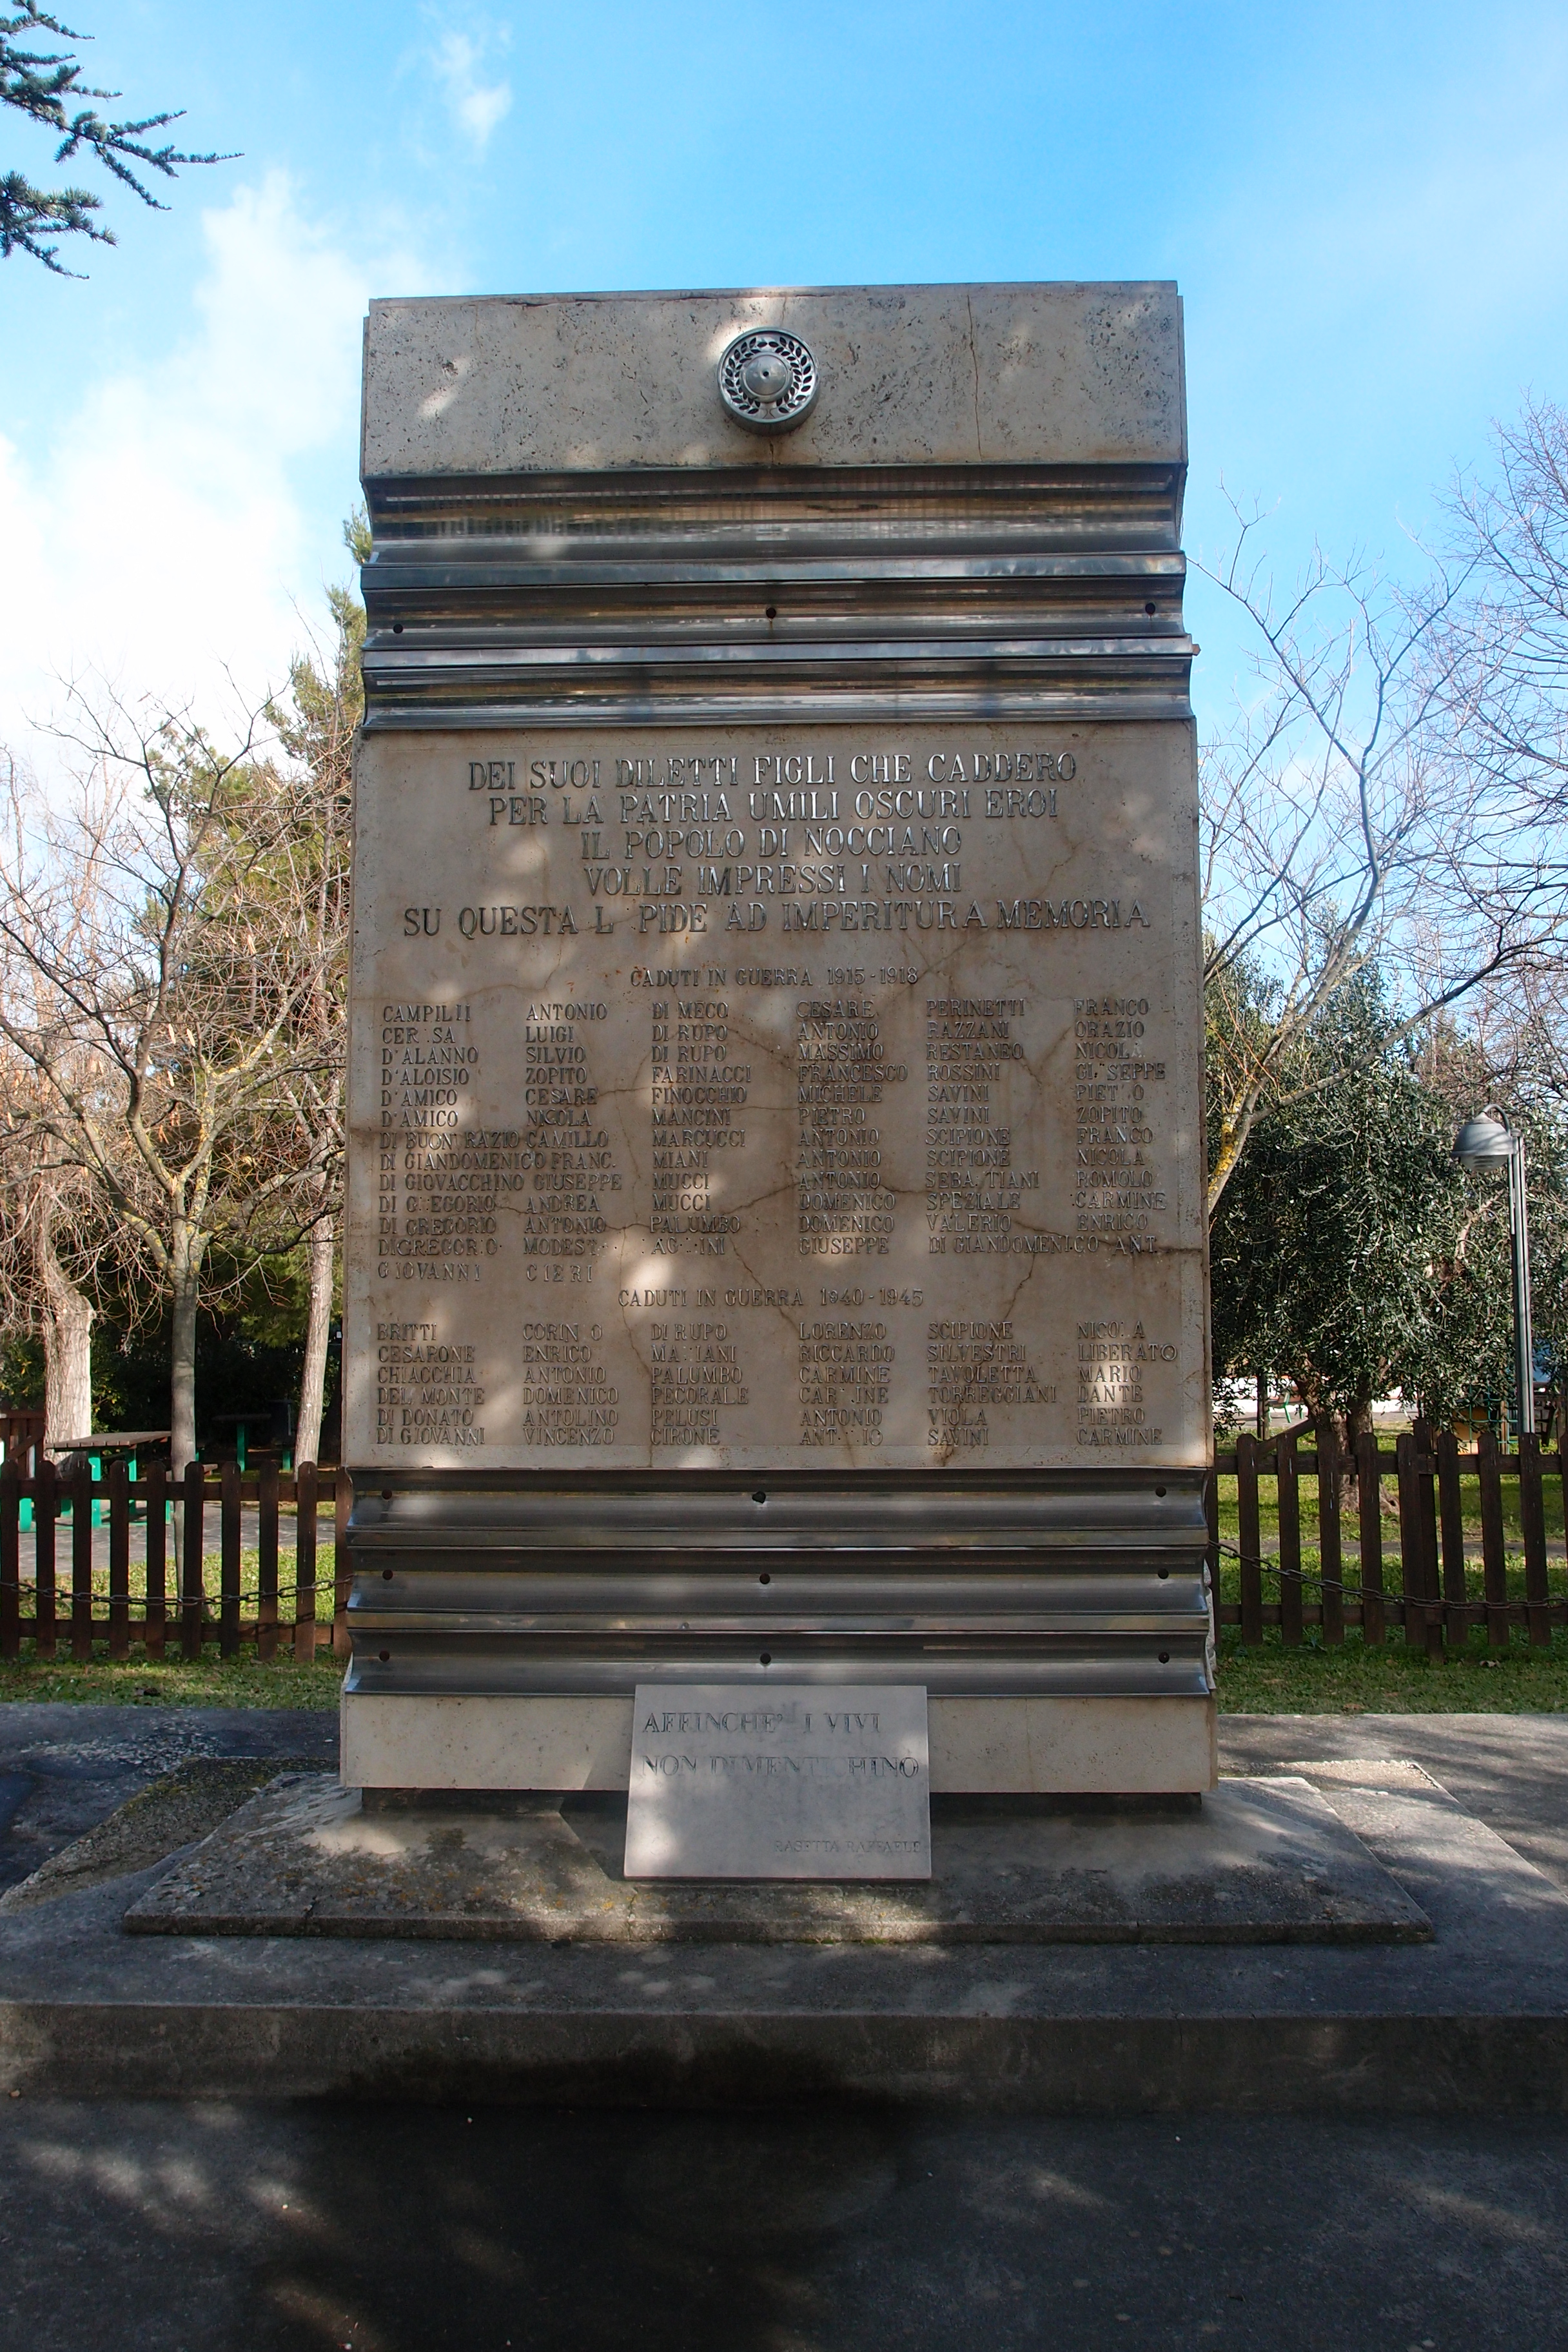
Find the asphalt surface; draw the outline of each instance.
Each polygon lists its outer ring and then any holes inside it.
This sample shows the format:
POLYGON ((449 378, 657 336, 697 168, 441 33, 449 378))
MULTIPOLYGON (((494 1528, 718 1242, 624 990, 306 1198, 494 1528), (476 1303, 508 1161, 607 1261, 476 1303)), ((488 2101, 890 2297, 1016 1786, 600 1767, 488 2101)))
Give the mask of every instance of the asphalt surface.
POLYGON ((0 2116, 0 2241, 11 2343, 39 2352, 312 2352, 351 2345, 356 2352, 864 2352, 873 2347, 938 2352, 1214 2346, 1284 2352, 1533 2352, 1568 2341, 1568 2126, 1198 2121, 944 2123, 860 2112, 724 2116, 17 2102, 0 2116))

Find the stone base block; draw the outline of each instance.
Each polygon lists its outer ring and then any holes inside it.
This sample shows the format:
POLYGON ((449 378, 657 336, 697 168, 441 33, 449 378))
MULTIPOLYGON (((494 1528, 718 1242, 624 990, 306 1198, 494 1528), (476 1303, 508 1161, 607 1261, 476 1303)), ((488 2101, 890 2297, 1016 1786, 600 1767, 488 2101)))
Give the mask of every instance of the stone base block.
MULTIPOLYGON (((1214 1698, 966 1698, 932 1696, 928 1703, 932 1794, 1193 1794, 1210 1790, 1217 1781, 1214 1698)), ((345 1694, 342 1702, 342 1780, 346 1786, 368 1789, 626 1790, 630 1768, 634 1702, 628 1697, 560 1696, 406 1696, 345 1694)))
POLYGON ((448 1800, 367 1811, 366 1796, 323 1775, 284 1775, 247 1804, 127 1908, 127 1932, 169 1936, 338 1937, 639 1945, 1275 1943, 1373 1944, 1430 1941, 1429 1918, 1303 1780, 1226 1780, 1205 1802, 948 1796, 932 1798, 931 1878, 921 1882, 637 1882, 626 1877, 626 1799, 610 1793, 479 1803, 448 1800))
MULTIPOLYGON (((885 1889, 630 1887, 614 1874, 609 1796, 510 1800, 513 1823, 555 1811, 552 1841, 578 1820, 574 1868, 605 1925, 637 1908, 831 1905, 841 1916, 783 1941, 584 1938, 547 1894, 533 1937, 439 1942, 365 1930, 368 1882, 453 1866, 461 1937, 476 1931, 467 1899, 503 1888, 463 1856, 459 1797, 427 1809, 423 1864, 406 1851, 421 1806, 366 1811, 356 1793, 321 1783, 322 1820, 289 1832, 255 1819, 244 1837, 258 1864, 237 1936, 195 1931, 242 1860, 240 1830, 160 1863, 151 1823, 100 1859, 139 1864, 129 1877, 64 1866, 26 1906, 0 1909, 0 2095, 69 2098, 435 2100, 637 2109, 847 2104, 920 2116, 1272 2114, 1424 2116, 1568 2116, 1568 1895, 1412 1763, 1355 1753, 1398 1738, 1397 1718, 1311 1725, 1279 1717, 1247 1727, 1290 1779, 1319 1777, 1327 1808, 1431 1923, 1432 1940, 1367 1941, 1338 1860, 1302 1843, 1312 1825, 1299 1786, 1253 1782, 1251 1866, 1225 1780, 1215 1801, 935 1799, 932 1852, 945 1875, 887 1906, 885 1889), (1206 1902, 1211 1937, 1224 1886, 1261 1878, 1333 1931, 1329 1939, 1265 1939, 1162 1940, 1206 1902), (1093 1941, 1043 1938, 1060 1896, 1100 1922, 1093 1941), (307 1932, 256 1933, 268 1882, 307 1932), (908 1929, 932 1910, 973 1938, 911 1947, 908 1929), (164 1932, 125 1933, 125 1912, 163 1887, 164 1932), (844 1928, 894 1926, 899 1940, 846 1940, 844 1928), (1199 1833, 1227 1867, 1195 1875, 1199 1833), (1323 1745, 1335 1761, 1280 1762, 1323 1745)), ((1540 1828, 1559 1858, 1551 1718, 1411 1718, 1409 1737, 1540 1828)), ((55 1736, 142 1737, 110 1721, 121 1709, 31 1708, 55 1736)), ((174 1841, 192 1835, 184 1807, 163 1824, 174 1841)))

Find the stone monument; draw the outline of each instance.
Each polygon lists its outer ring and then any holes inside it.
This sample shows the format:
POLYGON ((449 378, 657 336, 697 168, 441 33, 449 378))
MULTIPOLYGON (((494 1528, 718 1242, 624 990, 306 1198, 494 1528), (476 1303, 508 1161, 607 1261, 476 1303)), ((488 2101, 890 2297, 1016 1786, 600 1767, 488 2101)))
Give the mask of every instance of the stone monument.
POLYGON ((1214 1780, 1214 1696, 1202 1491, 1209 1448, 1194 764, 1179 532, 1186 452, 1181 311, 1173 285, 1143 282, 377 301, 366 325, 363 472, 372 526, 354 882, 344 1448, 353 1484, 343 1778, 366 1789, 626 1789, 637 1685, 923 1686, 931 1790, 1198 1791, 1214 1780))

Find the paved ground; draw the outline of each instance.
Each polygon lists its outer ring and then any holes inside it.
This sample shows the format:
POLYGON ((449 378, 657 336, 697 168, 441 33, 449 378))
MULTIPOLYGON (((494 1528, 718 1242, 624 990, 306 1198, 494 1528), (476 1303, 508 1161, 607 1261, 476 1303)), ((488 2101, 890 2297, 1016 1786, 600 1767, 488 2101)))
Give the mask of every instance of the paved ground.
MULTIPOLYGON (((0 1889, 30 1873, 47 1854, 82 1833, 137 1790, 189 1755, 308 1757, 336 1762, 337 1719, 325 1712, 22 1703, 0 1706, 0 1889)), ((1219 1720, 1222 1770, 1240 1773, 1323 1757, 1408 1757, 1424 1765, 1462 1804, 1568 1891, 1568 1717, 1482 1714, 1355 1717, 1222 1716, 1219 1720)))
MULTIPOLYGON (((1555 2122, 987 2118, 931 2120, 870 2108, 712 2115, 278 2103, 67 2102, 0 2101, 0 2243, 11 2341, 34 2352, 427 2352, 447 2346, 522 2352, 858 2352, 874 2345, 926 2352, 1229 2346, 1277 2352, 1529 2352, 1568 2343, 1568 2126, 1555 2122)), ((0 1708, 0 1786, 11 1792, 0 1878, 9 1882, 184 1755, 332 1753, 332 1718, 209 1710, 62 1706, 0 1708)), ((1568 1885, 1568 1723, 1550 1717, 1226 1718, 1221 1727, 1227 1769, 1324 1756, 1412 1755, 1561 1885, 1568 1885)))
POLYGON ((1336 1717, 1223 1715, 1218 1718, 1222 1771, 1247 1773, 1292 1761, 1332 1758, 1408 1758, 1420 1764, 1446 1787, 1464 1808, 1508 1840, 1525 1857, 1568 1892, 1568 1715, 1370 1715, 1336 1717))
POLYGON ((0 1890, 32 1873, 50 1853, 80 1836, 132 1795, 189 1756, 316 1758, 328 1766, 336 1762, 338 1728, 335 1715, 304 1711, 25 1703, 0 1706, 0 1890))
POLYGON ((850 2112, 726 2116, 491 2110, 22 2103, 0 2112, 0 2241, 11 2343, 35 2352, 1026 2352, 1213 2347, 1291 2352, 1539 2352, 1568 2341, 1568 2127, 1202 2121, 947 2123, 850 2112))

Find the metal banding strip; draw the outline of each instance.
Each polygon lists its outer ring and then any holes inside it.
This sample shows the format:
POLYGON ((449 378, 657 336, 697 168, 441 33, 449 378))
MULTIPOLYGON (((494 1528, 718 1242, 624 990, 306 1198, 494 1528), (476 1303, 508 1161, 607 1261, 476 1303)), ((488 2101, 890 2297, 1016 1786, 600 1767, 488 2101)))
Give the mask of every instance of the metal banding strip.
POLYGON ((628 1695, 640 1676, 914 1680, 952 1696, 1194 1694, 1209 1688, 1202 1472, 1129 1472, 1114 1482, 1084 1474, 769 1475, 690 1473, 689 1483, 651 1473, 605 1474, 579 1481, 531 1474, 365 1474, 350 1517, 352 1691, 392 1696, 446 1691, 628 1695))

